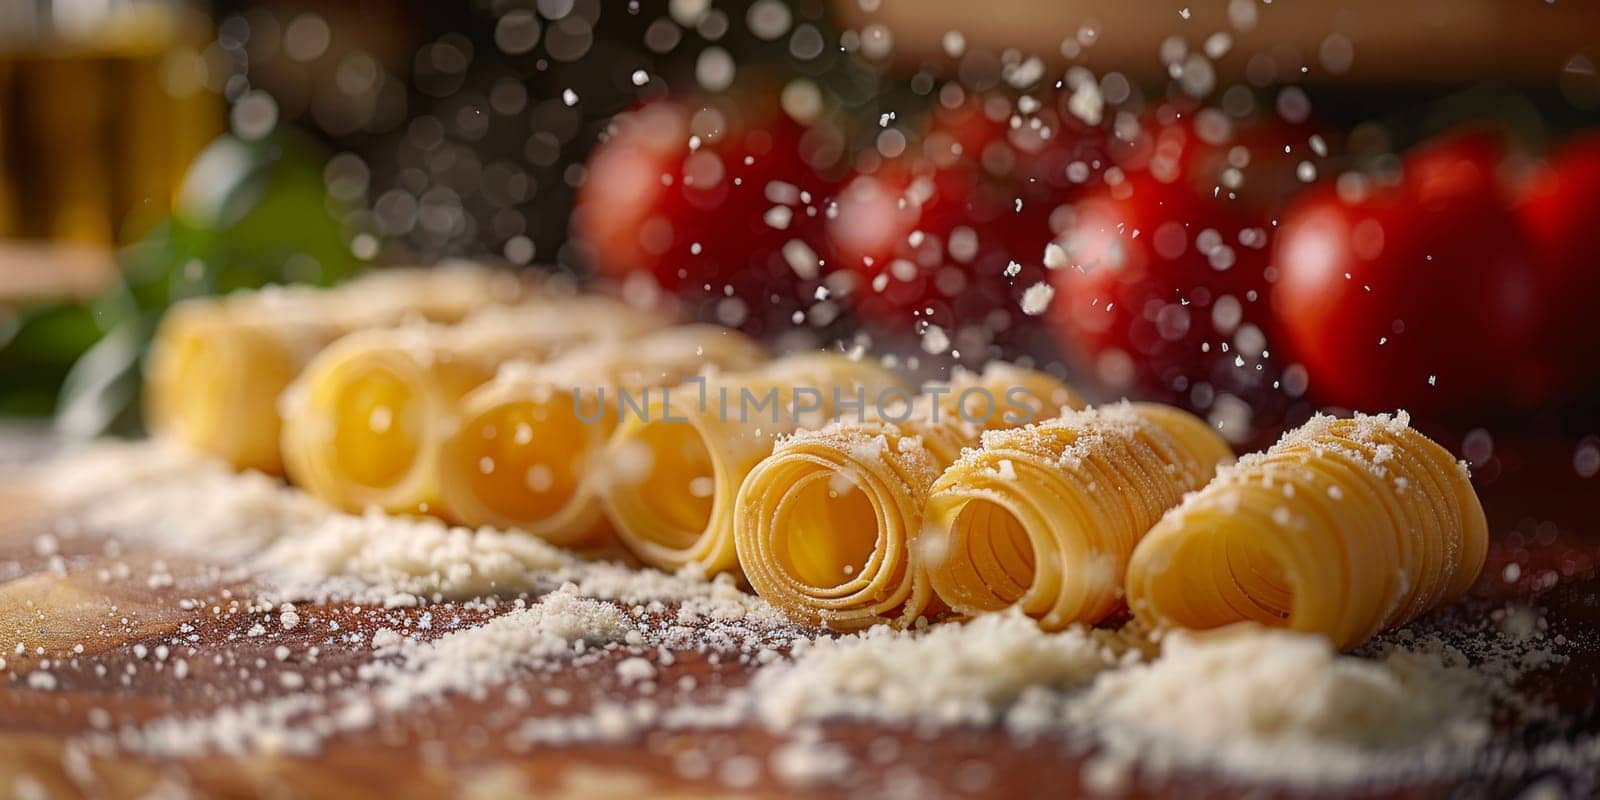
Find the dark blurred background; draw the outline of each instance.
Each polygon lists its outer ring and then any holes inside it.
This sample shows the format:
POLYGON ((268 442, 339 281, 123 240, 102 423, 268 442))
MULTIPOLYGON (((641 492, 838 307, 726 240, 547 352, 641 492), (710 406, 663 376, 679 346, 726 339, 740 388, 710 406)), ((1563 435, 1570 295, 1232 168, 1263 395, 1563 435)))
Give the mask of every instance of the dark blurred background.
MULTIPOLYGON (((670 0, 278 1, 0 0, 0 416, 54 416, 61 430, 82 434, 136 429, 138 361, 160 311, 179 298, 277 282, 333 283, 369 265, 429 263, 457 256, 593 276, 597 254, 571 237, 574 197, 587 178, 586 162, 618 112, 663 98, 713 98, 738 112, 771 105, 816 131, 801 143, 811 168, 837 186, 894 168, 908 144, 929 140, 930 113, 996 96, 1027 112, 1041 101, 1063 121, 1061 128, 1152 124, 1170 104, 1185 121, 1220 108, 1259 154, 1288 155, 1292 187, 1261 203, 1260 230, 1275 232, 1286 197, 1311 184, 1332 184, 1347 170, 1382 175, 1412 145, 1475 123, 1492 127, 1513 143, 1507 163, 1520 170, 1595 123, 1600 105, 1600 9, 1589 4, 1475 0, 1405 3, 1164 3, 858 0, 670 0)), ((1218 393, 1234 392, 1223 417, 1254 416, 1268 432, 1305 413, 1304 376, 1283 358, 1252 353, 1250 387, 1162 372, 1148 388, 1127 375, 1126 359, 1072 357, 1059 326, 1031 325, 1034 310, 962 339, 960 310, 881 324, 846 299, 842 284, 822 281, 838 308, 798 307, 795 326, 814 340, 863 341, 938 365, 1017 355, 1104 383, 1106 392, 1167 395, 1216 418, 1218 393), (951 341, 929 347, 930 326, 951 341)), ((682 288, 691 312, 780 339, 788 305, 776 325, 743 308, 729 318, 724 285, 682 288)), ((1581 410, 1589 400, 1546 396, 1533 404, 1581 410)))

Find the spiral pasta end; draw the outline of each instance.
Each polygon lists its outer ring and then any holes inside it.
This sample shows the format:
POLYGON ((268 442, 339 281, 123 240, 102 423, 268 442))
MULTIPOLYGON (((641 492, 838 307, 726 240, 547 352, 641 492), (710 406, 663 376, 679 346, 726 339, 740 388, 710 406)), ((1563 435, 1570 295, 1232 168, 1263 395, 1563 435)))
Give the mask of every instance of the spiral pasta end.
POLYGON ((1481 571, 1488 545, 1484 513, 1463 467, 1444 449, 1410 427, 1404 413, 1339 419, 1320 415, 1284 437, 1265 453, 1249 456, 1164 517, 1138 547, 1128 568, 1127 585, 1132 611, 1147 625, 1204 629, 1245 621, 1325 635, 1341 648, 1352 647, 1384 629, 1402 624, 1465 593, 1481 571))
POLYGON ((1162 406, 1122 403, 1016 429, 985 433, 981 447, 967 452, 934 485, 927 509, 931 531, 929 573, 936 595, 958 613, 977 614, 1017 606, 1049 629, 1099 621, 1122 605, 1122 573, 1136 543, 1168 508, 1209 479, 1219 464, 1232 459, 1231 450, 1204 423, 1183 412, 1162 406))

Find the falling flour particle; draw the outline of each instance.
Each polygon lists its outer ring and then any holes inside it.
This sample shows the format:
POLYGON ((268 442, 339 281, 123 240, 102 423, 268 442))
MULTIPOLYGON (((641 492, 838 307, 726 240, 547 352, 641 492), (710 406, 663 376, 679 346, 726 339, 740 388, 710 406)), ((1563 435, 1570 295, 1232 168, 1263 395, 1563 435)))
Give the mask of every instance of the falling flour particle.
POLYGON ((1044 63, 1035 55, 1024 61, 1008 71, 1006 77, 1007 82, 1015 89, 1026 89, 1041 80, 1044 74, 1044 63))
POLYGON ((798 239, 791 239, 782 246, 781 253, 786 263, 797 276, 805 280, 815 279, 819 275, 820 263, 818 257, 814 250, 804 242, 798 239))
POLYGON ((1026 315, 1036 316, 1045 312, 1054 296, 1056 290, 1048 283, 1042 281, 1034 284, 1024 291, 1021 301, 1021 309, 1026 315))
POLYGON ((1043 258, 1043 263, 1046 268, 1054 270, 1070 266, 1070 258, 1065 248, 1060 244, 1053 242, 1046 246, 1043 258))
POLYGON ((763 220, 767 226, 777 230, 787 230, 793 218, 793 210, 785 206, 779 205, 771 207, 764 215, 763 220))
POLYGON ((1084 81, 1077 85, 1068 102, 1068 110, 1082 121, 1090 125, 1097 125, 1101 123, 1104 107, 1104 101, 1097 84, 1092 81, 1084 81))
POLYGON ((688 485, 691 496, 698 498, 708 498, 714 493, 715 487, 715 482, 710 476, 697 476, 689 481, 688 485))
POLYGON ((964 35, 959 30, 949 30, 941 37, 941 45, 946 55, 952 58, 959 58, 965 52, 966 44, 964 35))
POLYGON ((536 493, 545 493, 553 486, 554 478, 552 470, 546 464, 535 464, 527 470, 525 482, 529 489, 536 493))

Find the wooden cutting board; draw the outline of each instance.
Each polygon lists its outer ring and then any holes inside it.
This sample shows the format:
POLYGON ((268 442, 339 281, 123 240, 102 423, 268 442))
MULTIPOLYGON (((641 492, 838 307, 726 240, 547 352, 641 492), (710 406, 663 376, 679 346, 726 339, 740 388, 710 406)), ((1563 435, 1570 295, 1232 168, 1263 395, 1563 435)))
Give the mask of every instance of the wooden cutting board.
MULTIPOLYGON (((208 564, 106 539, 92 531, 40 538, 52 522, 18 485, 0 497, 0 658, 0 797, 128 797, 161 796, 296 797, 557 796, 828 796, 1007 797, 1071 795, 1083 791, 1084 754, 1057 740, 1020 744, 998 730, 968 729, 927 733, 856 722, 825 725, 825 736, 855 755, 857 766, 834 783, 805 785, 726 766, 763 763, 780 741, 758 727, 696 732, 653 731, 625 744, 516 749, 507 735, 527 712, 553 713, 544 690, 565 689, 575 709, 637 693, 619 680, 614 659, 521 679, 478 700, 457 696, 385 718, 363 734, 335 736, 313 757, 260 753, 152 760, 107 746, 105 732, 175 714, 198 715, 288 693, 287 672, 312 687, 335 680, 353 684, 358 667, 375 659, 369 641, 378 628, 409 624, 424 638, 479 623, 498 612, 453 602, 397 611, 343 604, 298 604, 299 626, 250 636, 261 615, 243 608, 251 587, 230 579, 226 564, 208 564), (51 687, 31 682, 28 675, 44 659, 51 660, 51 687), (527 691, 533 704, 520 709, 505 701, 507 691, 527 691), (436 621, 430 631, 419 630, 423 612, 436 621)), ((1498 464, 1479 469, 1496 544, 1472 603, 1485 609, 1536 593, 1552 629, 1578 642, 1572 661, 1529 676, 1526 691, 1565 710, 1562 729, 1507 730, 1499 734, 1511 749, 1600 730, 1600 585, 1595 573, 1600 516, 1595 479, 1581 479, 1571 467, 1570 444, 1538 441, 1497 447, 1498 464), (1516 581, 1506 581, 1506 562, 1518 562, 1516 581)), ((747 681, 750 669, 736 660, 689 650, 659 668, 657 700, 710 699, 747 681), (680 688, 682 677, 692 675, 694 689, 680 688)), ((1141 796, 1228 797, 1253 788, 1210 775, 1185 773, 1133 786, 1141 796)), ((1589 794, 1596 774, 1536 773, 1471 782, 1472 794, 1501 795, 1545 780, 1589 794)), ((1361 793, 1372 796, 1432 797, 1468 789, 1469 785, 1423 784, 1361 793)))

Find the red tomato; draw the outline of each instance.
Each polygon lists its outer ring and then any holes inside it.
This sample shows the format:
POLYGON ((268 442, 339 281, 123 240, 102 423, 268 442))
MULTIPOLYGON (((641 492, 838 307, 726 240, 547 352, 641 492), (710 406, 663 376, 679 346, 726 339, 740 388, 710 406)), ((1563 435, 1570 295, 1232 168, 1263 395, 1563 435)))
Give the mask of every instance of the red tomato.
POLYGON ((1401 185, 1377 188, 1361 202, 1345 203, 1328 189, 1308 195, 1287 212, 1275 253, 1280 275, 1274 290, 1274 310, 1296 359, 1309 370, 1311 396, 1323 402, 1364 410, 1404 408, 1427 413, 1446 413, 1527 400, 1530 348, 1537 339, 1540 280, 1530 265, 1524 241, 1495 184, 1495 151, 1478 136, 1435 142, 1406 156, 1401 185))
POLYGON ((842 191, 830 229, 841 263, 857 276, 851 305, 864 320, 894 331, 908 331, 919 323, 936 324, 953 335, 957 327, 975 327, 988 332, 979 339, 987 344, 995 334, 1010 328, 1019 310, 1023 291, 1044 279, 1042 260, 1045 245, 1051 240, 1050 207, 1023 203, 1019 212, 1016 193, 962 165, 918 174, 896 169, 856 178, 842 191))
POLYGON ((1048 317, 1069 352, 1114 390, 1148 395, 1180 396, 1201 380, 1230 387, 1250 384, 1266 344, 1260 327, 1266 231, 1228 202, 1203 195, 1181 182, 1162 182, 1148 173, 1134 173, 1122 184, 1105 188, 1078 204, 1075 217, 1060 238, 1068 263, 1052 273, 1058 295, 1048 317), (1229 376, 1235 370, 1246 370, 1253 375, 1229 376))
POLYGON ((1239 201, 1251 209, 1277 210, 1302 191, 1336 143, 1332 132, 1314 123, 1291 124, 1275 118, 1239 121, 1216 109, 1187 109, 1165 103, 1144 116, 1134 134, 1117 140, 1116 163, 1127 172, 1149 172, 1160 181, 1183 181, 1196 191, 1239 201), (1310 164, 1310 172, 1303 172, 1302 164, 1310 164))
POLYGON ((1595 245, 1596 230, 1600 225, 1600 134, 1591 134, 1568 143, 1552 160, 1519 190, 1514 207, 1532 252, 1550 287, 1546 329, 1540 349, 1551 364, 1552 380, 1562 386, 1596 384, 1592 366, 1600 356, 1600 321, 1595 320, 1596 303, 1600 301, 1600 248, 1595 245))
POLYGON ((1060 114, 1054 109, 1041 106, 1025 114, 1018 111, 1012 101, 1002 96, 970 101, 953 108, 938 105, 933 111, 921 143, 921 158, 936 168, 968 164, 991 178, 1015 185, 1021 192, 1043 196, 1044 192, 1076 189, 1098 175, 1111 163, 1111 144, 1105 132, 1086 125, 1073 116, 1060 114))
POLYGON ((1004 97, 992 97, 996 104, 991 109, 987 100, 965 102, 952 109, 939 104, 932 110, 921 140, 921 158, 935 167, 950 167, 959 164, 983 164, 985 152, 991 148, 1009 148, 1007 141, 1011 103, 1004 97))
POLYGON ((803 157, 809 131, 782 114, 761 114, 760 125, 739 118, 735 109, 670 100, 650 103, 617 117, 612 135, 591 156, 586 180, 578 193, 573 219, 575 237, 601 273, 618 278, 642 271, 679 296, 716 308, 707 315, 756 333, 786 324, 793 311, 811 306, 819 279, 831 263, 823 234, 822 205, 835 186, 803 157), (731 315, 723 304, 730 295, 745 306, 731 315))
POLYGON ((1233 122, 1219 112, 1210 111, 1200 121, 1195 118, 1196 110, 1163 103, 1140 117, 1136 126, 1130 131, 1120 131, 1114 142, 1113 157, 1118 167, 1129 172, 1148 172, 1162 182, 1175 182, 1193 171, 1198 153, 1203 150, 1224 146, 1232 136, 1233 122))
POLYGON ((895 330, 906 330, 921 322, 970 330, 967 342, 1005 340, 1019 330, 1027 290, 1046 281, 1042 254, 1053 237, 1052 219, 1079 189, 1067 178, 1066 159, 1084 159, 1077 182, 1085 182, 1107 164, 1095 136, 1069 127, 1064 129, 1048 109, 1013 122, 1009 104, 1003 102, 994 110, 977 103, 935 110, 929 131, 915 144, 911 155, 851 181, 840 194, 828 230, 840 264, 858 277, 852 305, 865 320, 895 330))
POLYGON ((1486 191, 1498 196, 1500 192, 1497 175, 1507 155, 1508 146, 1505 138, 1497 129, 1469 127, 1455 131, 1418 147, 1406 154, 1403 164, 1405 180, 1430 198, 1440 198, 1477 191, 1486 191))

